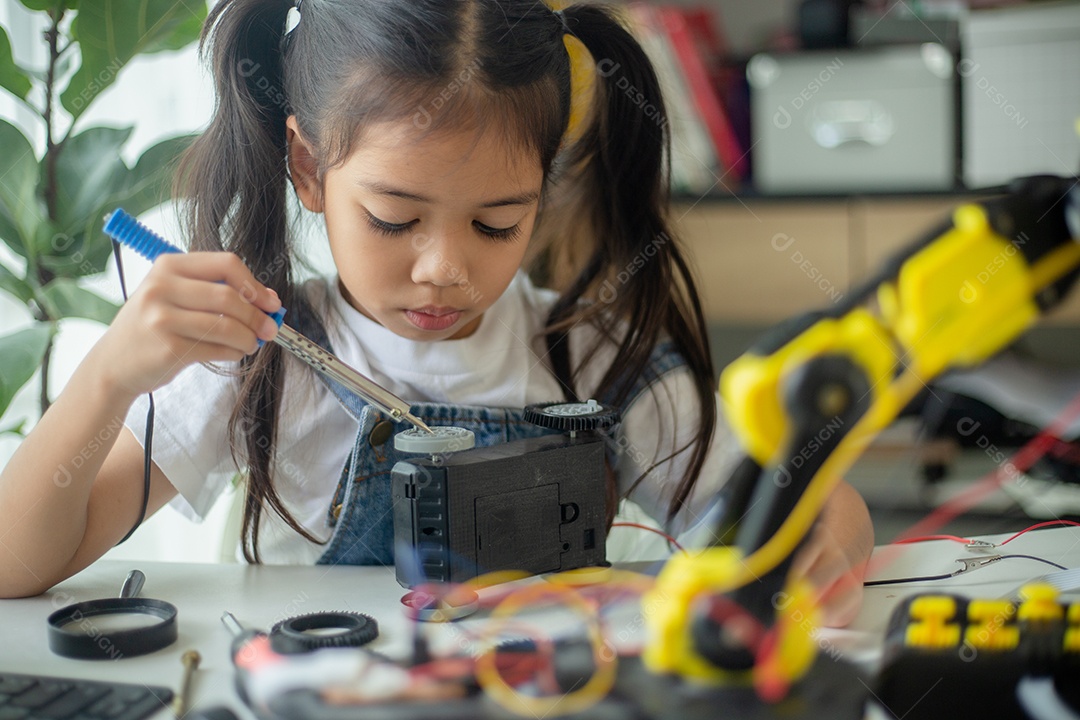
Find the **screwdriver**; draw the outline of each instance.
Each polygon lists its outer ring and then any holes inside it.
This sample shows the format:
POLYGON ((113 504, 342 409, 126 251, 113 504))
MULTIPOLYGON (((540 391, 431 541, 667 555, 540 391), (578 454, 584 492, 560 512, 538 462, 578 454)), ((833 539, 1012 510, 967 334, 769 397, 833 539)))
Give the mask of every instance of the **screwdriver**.
MULTIPOLYGON (((286 309, 281 307, 276 313, 267 313, 279 325, 279 331, 273 340, 321 374, 336 381, 397 421, 406 421, 423 431, 433 434, 431 428, 412 413, 408 403, 374 381, 355 370, 331 353, 283 322, 286 309)), ((104 232, 112 238, 129 247, 151 262, 162 254, 184 252, 171 244, 121 209, 117 209, 105 218, 104 232)))
POLYGON ((267 658, 273 655, 267 634, 261 630, 244 628, 230 611, 225 611, 221 617, 221 621, 233 637, 230 649, 230 657, 236 670, 240 687, 247 693, 250 691, 249 685, 252 678, 252 673, 257 670, 261 663, 268 662, 267 658))

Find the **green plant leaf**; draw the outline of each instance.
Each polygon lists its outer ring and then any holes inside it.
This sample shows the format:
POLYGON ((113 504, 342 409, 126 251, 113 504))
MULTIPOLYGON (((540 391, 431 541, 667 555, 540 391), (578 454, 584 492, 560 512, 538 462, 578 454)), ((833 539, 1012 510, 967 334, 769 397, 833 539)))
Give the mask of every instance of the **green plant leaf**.
MULTIPOLYGON (((74 235, 82 230, 105 201, 124 187, 128 170, 120 156, 120 150, 131 134, 132 128, 117 128, 95 127, 86 130, 68 139, 62 148, 56 162, 56 182, 57 224, 60 232, 74 235)), ((44 178, 44 166, 41 171, 44 178)))
MULTIPOLYGON (((147 148, 127 175, 125 186, 122 191, 109 200, 110 206, 101 208, 100 215, 120 207, 133 216, 137 216, 156 207, 170 198, 171 181, 179 156, 187 149, 198 135, 192 134, 167 139, 147 148)), ((101 224, 99 216, 94 221, 94 226, 86 231, 100 231, 101 224)))
POLYGON ((57 278, 44 287, 38 294, 39 299, 53 318, 58 319, 75 317, 93 320, 106 324, 110 323, 118 311, 119 306, 77 285, 76 281, 70 278, 57 278))
POLYGON ((173 51, 181 49, 195 41, 199 38, 207 13, 206 3, 202 3, 194 8, 189 8, 192 12, 187 14, 186 18, 177 23, 171 32, 156 39, 145 47, 141 52, 149 54, 165 51, 173 51))
POLYGON ((74 278, 96 274, 102 271, 106 266, 111 244, 101 233, 91 234, 80 232, 72 234, 59 232, 50 223, 44 222, 40 226, 41 232, 35 246, 38 253, 36 259, 40 266, 51 272, 54 276, 74 278))
POLYGON ((111 183, 118 187, 114 192, 100 195, 97 199, 98 204, 95 210, 85 213, 85 225, 76 231, 41 237, 38 244, 41 264, 58 276, 79 277, 97 273, 106 268, 111 252, 111 241, 102 233, 103 216, 120 206, 136 217, 169 199, 172 174, 178 157, 196 136, 188 135, 164 140, 146 149, 131 170, 124 168, 122 181, 111 183))
POLYGON ((25 303, 29 303, 34 297, 34 290, 24 279, 20 278, 8 268, 0 263, 0 288, 25 303))
POLYGON ((30 10, 41 11, 49 10, 62 5, 67 9, 75 9, 78 4, 78 0, 64 0, 64 3, 59 0, 20 0, 21 3, 30 10))
POLYGON ((43 235, 41 242, 43 246, 56 247, 56 253, 39 257, 40 265, 59 277, 76 278, 96 274, 105 269, 111 250, 111 241, 101 233, 101 223, 99 219, 97 232, 81 232, 71 235, 60 233, 52 236, 51 240, 43 235))
POLYGON ((7 209, 0 202, 0 240, 9 246, 9 248, 19 255, 25 257, 26 253, 25 244, 15 223, 8 213, 7 209))
MULTIPOLYGON (((35 265, 39 265, 52 271, 54 275, 73 276, 90 274, 92 270, 88 268, 78 272, 76 266, 85 262, 81 236, 64 232, 55 224, 48 220, 42 220, 38 225, 32 248, 31 256, 35 265)), ((35 287, 39 287, 36 271, 32 273, 28 271, 27 280, 35 287)))
POLYGON ((15 395, 30 379, 39 368, 47 346, 54 331, 53 324, 42 323, 0 338, 0 417, 4 414, 15 395))
POLYGON ((72 26, 72 35, 79 43, 83 63, 60 96, 65 109, 76 119, 83 113, 94 98, 114 82, 118 73, 128 61, 148 48, 165 49, 164 44, 175 41, 178 26, 185 28, 194 14, 185 2, 174 0, 100 0, 93 2, 84 2, 72 26))
POLYGON ((0 86, 21 99, 25 99, 31 88, 31 83, 29 78, 15 63, 13 58, 9 39, 5 29, 0 26, 0 86))
POLYGON ((0 118, 0 219, 0 235, 16 253, 25 257, 36 232, 36 226, 44 214, 36 189, 38 181, 38 164, 31 145, 19 129, 0 118))

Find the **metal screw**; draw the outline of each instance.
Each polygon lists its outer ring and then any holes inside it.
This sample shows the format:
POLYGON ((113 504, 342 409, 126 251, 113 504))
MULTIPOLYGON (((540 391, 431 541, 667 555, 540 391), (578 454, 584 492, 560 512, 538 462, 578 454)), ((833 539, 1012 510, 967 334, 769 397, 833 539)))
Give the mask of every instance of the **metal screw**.
POLYGON ((200 654, 194 650, 189 650, 183 654, 181 658, 184 668, 179 692, 175 698, 172 705, 173 714, 178 718, 183 718, 187 711, 192 678, 196 669, 197 669, 201 658, 200 654))

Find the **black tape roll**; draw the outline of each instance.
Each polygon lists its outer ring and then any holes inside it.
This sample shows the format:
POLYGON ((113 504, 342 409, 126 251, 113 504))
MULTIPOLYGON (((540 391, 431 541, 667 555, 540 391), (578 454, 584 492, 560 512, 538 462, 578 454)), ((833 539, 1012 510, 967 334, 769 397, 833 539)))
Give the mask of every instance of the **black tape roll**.
POLYGON ((269 635, 272 649, 277 653, 290 654, 307 652, 317 649, 331 647, 358 647, 373 641, 378 635, 378 626, 375 619, 365 614, 353 612, 318 612, 298 616, 278 622, 272 627, 269 635), (339 632, 323 634, 310 633, 311 630, 335 630, 339 632))
POLYGON ((107 598, 75 603, 52 613, 48 618, 48 640, 50 649, 58 655, 79 659, 116 659, 147 654, 168 646, 177 640, 177 608, 164 600, 133 598, 107 598), (138 628, 105 631, 96 631, 92 618, 116 614, 156 616, 161 622, 138 628), (78 624, 78 630, 65 629, 72 624, 78 624))

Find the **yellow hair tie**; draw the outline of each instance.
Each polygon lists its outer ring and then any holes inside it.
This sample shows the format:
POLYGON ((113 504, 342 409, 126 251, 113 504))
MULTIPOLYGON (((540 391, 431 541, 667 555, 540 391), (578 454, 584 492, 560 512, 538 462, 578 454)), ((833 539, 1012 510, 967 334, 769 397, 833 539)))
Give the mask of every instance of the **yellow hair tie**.
POLYGON ((583 43, 575 36, 567 34, 562 38, 569 57, 571 86, 570 103, 570 114, 567 128, 563 138, 563 146, 567 147, 578 141, 585 130, 586 122, 593 104, 594 90, 595 65, 590 53, 583 43))
MULTIPOLYGON (((589 51, 577 37, 567 31, 562 38, 569 58, 571 87, 570 100, 570 114, 567 127, 562 140, 562 146, 567 147, 579 140, 584 131, 593 103, 594 93, 595 64, 589 51)), ((553 1, 549 6, 553 12, 565 9, 566 3, 553 1)))

